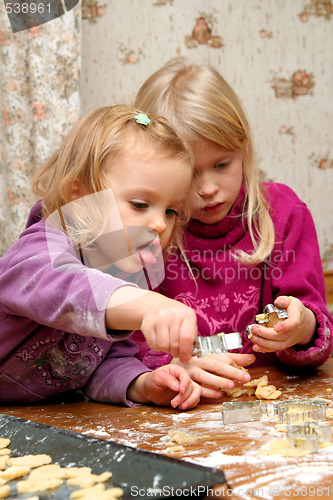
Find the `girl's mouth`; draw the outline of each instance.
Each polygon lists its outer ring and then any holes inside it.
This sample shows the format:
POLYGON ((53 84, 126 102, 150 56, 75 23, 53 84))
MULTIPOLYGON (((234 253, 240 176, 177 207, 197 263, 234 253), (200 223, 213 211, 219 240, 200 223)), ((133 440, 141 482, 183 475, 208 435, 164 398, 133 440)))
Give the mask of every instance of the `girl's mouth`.
POLYGON ((139 247, 137 247, 134 256, 137 262, 141 265, 149 265, 156 264, 157 260, 157 255, 160 250, 160 246, 159 239, 155 239, 153 242, 144 244, 139 247))
POLYGON ((222 202, 213 202, 215 203, 210 203, 203 207, 202 210, 203 211, 206 213, 214 213, 219 211, 223 204, 222 202))

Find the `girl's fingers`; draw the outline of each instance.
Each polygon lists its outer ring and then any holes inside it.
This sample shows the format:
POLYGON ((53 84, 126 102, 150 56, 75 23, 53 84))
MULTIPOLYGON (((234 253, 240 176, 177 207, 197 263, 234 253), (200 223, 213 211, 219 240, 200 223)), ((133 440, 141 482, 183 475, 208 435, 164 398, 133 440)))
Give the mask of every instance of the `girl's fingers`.
POLYGON ((150 347, 157 351, 169 352, 175 358, 179 358, 181 362, 185 364, 190 360, 193 346, 193 340, 197 332, 195 313, 191 309, 186 315, 174 313, 154 320, 142 322, 141 329, 150 347))
POLYGON ((154 322, 149 322, 151 321, 144 320, 141 325, 141 330, 148 344, 152 349, 157 350, 157 342, 155 328, 154 322))
POLYGON ((214 389, 221 390, 219 389, 227 390, 231 390, 234 386, 234 382, 228 378, 208 372, 204 370, 199 368, 199 369, 191 371, 191 377, 194 381, 202 386, 208 387, 214 389))
POLYGON ((278 350, 276 346, 271 348, 269 348, 263 347, 257 344, 255 344, 254 343, 253 348, 254 351, 259 353, 259 352, 263 353, 274 352, 277 350, 278 350))
POLYGON ((194 316, 190 315, 184 319, 181 325, 179 333, 179 352, 178 356, 181 362, 185 364, 190 360, 193 346, 193 341, 197 333, 196 321, 195 317, 195 313, 193 312, 194 316))
POLYGON ((208 387, 202 386, 201 389, 201 395, 203 398, 212 399, 216 399, 221 397, 223 393, 222 390, 219 390, 208 387))
POLYGON ((284 322, 278 323, 274 328, 270 328, 264 327, 257 325, 253 326, 251 331, 253 335, 251 338, 251 342, 264 346, 268 346, 269 341, 271 346, 277 342, 283 342, 287 337, 290 331, 292 331, 292 323, 287 323, 288 319, 284 322), (282 329, 276 330, 278 325, 282 325, 282 329))
POLYGON ((195 407, 199 403, 201 395, 201 388, 195 383, 191 382, 185 394, 182 395, 178 394, 171 402, 172 407, 178 407, 179 409, 184 410, 189 409, 195 407))
MULTIPOLYGON (((180 385, 178 378, 171 373, 163 367, 162 367, 158 369, 156 369, 153 373, 152 371, 153 377, 153 382, 155 386, 164 389, 169 389, 178 393, 180 385)), ((168 364, 167 367, 168 369, 168 364)))
POLYGON ((174 408, 179 406, 185 402, 188 398, 191 393, 191 382, 187 387, 185 392, 184 393, 180 393, 180 392, 172 399, 171 404, 174 408))
POLYGON ((253 364, 256 358, 253 354, 244 354, 230 353, 229 355, 232 360, 238 364, 236 365, 243 366, 247 366, 253 364))
POLYGON ((293 322, 290 317, 290 320, 288 319, 283 322, 280 322, 275 325, 274 329, 275 331, 275 335, 276 333, 280 334, 287 333, 287 332, 292 330, 294 326, 293 327, 293 322))
POLYGON ((191 383, 191 379, 189 373, 184 369, 178 365, 169 365, 170 370, 172 370, 173 376, 178 379, 179 385, 179 389, 180 394, 185 394, 188 388, 191 383))
POLYGON ((203 377, 202 385, 204 385, 211 388, 219 390, 229 390, 233 389, 234 385, 235 385, 233 381, 227 378, 210 374, 206 375, 208 376, 203 377))
POLYGON ((170 331, 168 325, 162 322, 155 326, 155 338, 156 346, 155 350, 158 351, 169 352, 171 351, 170 340, 170 331))
POLYGON ((293 297, 287 296, 280 296, 274 301, 274 305, 275 305, 282 308, 286 308, 290 305, 292 298, 293 297))
POLYGON ((190 394, 192 395, 184 402, 177 406, 181 410, 188 410, 193 408, 199 404, 200 398, 199 399, 195 396, 197 395, 190 394))
POLYGON ((169 389, 172 391, 178 392, 181 397, 186 398, 190 387, 192 382, 189 373, 183 368, 178 365, 173 365, 169 364, 159 368, 154 373, 154 385, 164 389, 169 389))
POLYGON ((252 342, 255 335, 256 336, 264 339, 268 339, 276 337, 276 333, 274 329, 275 328, 271 328, 263 327, 257 324, 252 326, 251 331, 252 335, 251 340, 252 342))
POLYGON ((184 399, 183 395, 179 394, 176 395, 178 396, 176 396, 172 399, 170 403, 173 408, 177 408, 179 406, 184 402, 184 399))
MULTIPOLYGON (((244 383, 250 381, 250 375, 246 371, 239 369, 239 367, 232 364, 226 363, 224 359, 219 357, 219 355, 202 358, 200 365, 201 371, 198 371, 198 377, 201 378, 205 377, 211 379, 212 376, 217 376, 217 379, 222 379, 223 376, 225 378, 222 380, 228 379, 237 380, 244 383)), ((200 380, 200 382, 206 384, 206 380, 200 380)), ((231 362, 234 363, 234 362, 231 358, 231 362)), ((210 382, 208 385, 212 386, 210 382)), ((213 387, 215 387, 214 383, 213 387)))
POLYGON ((287 346, 285 342, 277 339, 272 341, 264 339, 261 337, 252 336, 251 340, 253 343, 253 347, 252 347, 255 352, 274 352, 278 350, 282 350, 286 348, 287 346))
POLYGON ((169 333, 170 351, 169 351, 172 357, 178 357, 179 352, 180 330, 180 324, 176 321, 172 321, 169 327, 169 333))

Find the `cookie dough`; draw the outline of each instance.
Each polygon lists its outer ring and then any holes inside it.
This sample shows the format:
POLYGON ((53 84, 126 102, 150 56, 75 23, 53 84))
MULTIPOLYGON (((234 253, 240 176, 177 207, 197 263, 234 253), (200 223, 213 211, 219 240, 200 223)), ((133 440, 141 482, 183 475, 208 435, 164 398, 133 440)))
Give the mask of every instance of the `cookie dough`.
POLYGON ((179 443, 179 444, 190 443, 194 442, 198 439, 194 436, 188 434, 183 431, 173 429, 175 430, 169 430, 168 434, 170 437, 172 442, 179 443))
POLYGON ((52 459, 50 455, 42 454, 39 454, 35 455, 25 455, 25 456, 9 458, 8 463, 8 465, 24 466, 32 468, 38 467, 47 464, 51 463, 52 459))
MULTIPOLYGON (((112 476, 112 472, 106 471, 100 474, 93 474, 90 467, 62 467, 57 464, 53 464, 51 456, 46 454, 27 455, 18 457, 10 457, 10 452, 9 448, 10 440, 6 438, 0 438, 0 447, 1 451, 8 450, 8 454, 0 456, 0 499, 9 497, 11 492, 10 482, 17 479, 21 479, 16 483, 16 490, 18 494, 23 494, 55 489, 59 487, 66 480, 68 485, 73 486, 79 486, 81 489, 71 492, 70 499, 91 500, 114 500, 123 497, 123 489, 116 487, 106 488, 105 482, 109 480, 112 476)), ((26 500, 38 500, 38 496, 33 496, 26 500)))
POLYGON ((8 447, 10 443, 10 440, 7 438, 0 438, 0 449, 3 449, 8 447))
POLYGON ((258 399, 264 399, 271 400, 279 398, 282 393, 281 391, 276 389, 275 385, 268 385, 268 378, 266 374, 258 379, 251 380, 250 382, 243 384, 248 390, 249 388, 248 394, 250 395, 254 394, 258 399))

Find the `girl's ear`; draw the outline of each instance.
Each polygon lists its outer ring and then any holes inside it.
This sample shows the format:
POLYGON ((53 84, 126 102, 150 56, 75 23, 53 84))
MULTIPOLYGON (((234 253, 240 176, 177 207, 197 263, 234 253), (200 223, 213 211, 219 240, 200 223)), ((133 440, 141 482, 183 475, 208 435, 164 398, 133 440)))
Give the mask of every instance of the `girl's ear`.
POLYGON ((77 179, 72 182, 71 193, 71 201, 78 199, 82 194, 81 193, 81 188, 79 180, 78 181, 77 179))

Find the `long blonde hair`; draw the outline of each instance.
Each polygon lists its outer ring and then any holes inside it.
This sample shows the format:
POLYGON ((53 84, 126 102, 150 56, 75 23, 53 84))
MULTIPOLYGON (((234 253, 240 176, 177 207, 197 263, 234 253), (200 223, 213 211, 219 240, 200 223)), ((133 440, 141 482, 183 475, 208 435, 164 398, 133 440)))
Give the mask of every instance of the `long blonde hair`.
MULTIPOLYGON (((65 138, 61 146, 45 164, 35 176, 33 187, 34 192, 42 199, 43 209, 43 215, 47 217, 54 212, 61 212, 61 207, 71 202, 73 185, 80 186, 80 196, 86 196, 109 188, 103 167, 105 159, 111 155, 115 157, 120 152, 124 150, 135 142, 147 147, 147 155, 153 157, 158 154, 163 158, 177 158, 188 163, 192 167, 192 153, 185 141, 171 128, 166 119, 149 114, 149 125, 139 124, 134 117, 141 111, 133 107, 123 104, 113 106, 108 106, 97 109, 87 114, 76 123, 65 138)), ((75 241, 81 245, 88 245, 93 242, 88 236, 93 228, 94 240, 103 230, 103 211, 96 207, 96 211, 100 217, 94 217, 95 223, 101 224, 100 232, 96 234, 96 228, 88 227, 92 220, 91 214, 85 214, 87 220, 85 232, 80 224, 81 234, 76 234, 75 241)), ((188 207, 186 203, 176 223, 170 244, 178 244, 182 228, 189 215, 188 207)))
POLYGON ((213 67, 203 64, 191 64, 184 58, 178 57, 170 60, 146 80, 136 94, 135 105, 143 108, 158 115, 164 116, 180 135, 188 141, 202 140, 212 142, 230 151, 244 152, 243 175, 246 191, 243 216, 246 217, 249 230, 254 249, 254 253, 247 253, 240 250, 234 250, 235 257, 241 261, 254 264, 263 261, 268 258, 272 251, 274 244, 274 228, 265 199, 263 186, 259 181, 255 166, 253 146, 249 124, 244 111, 237 96, 230 86, 218 72, 213 67))

